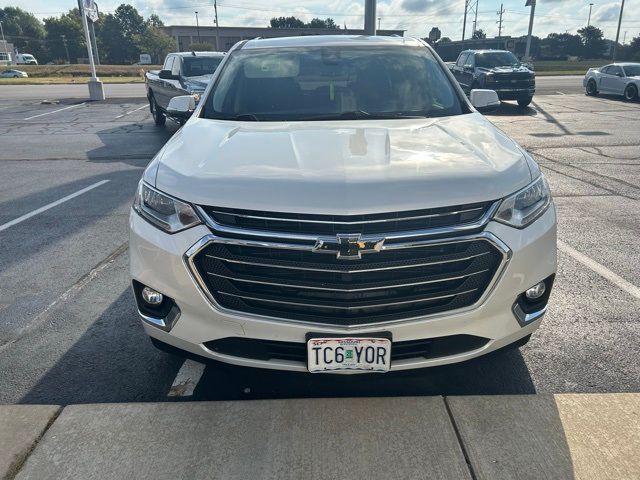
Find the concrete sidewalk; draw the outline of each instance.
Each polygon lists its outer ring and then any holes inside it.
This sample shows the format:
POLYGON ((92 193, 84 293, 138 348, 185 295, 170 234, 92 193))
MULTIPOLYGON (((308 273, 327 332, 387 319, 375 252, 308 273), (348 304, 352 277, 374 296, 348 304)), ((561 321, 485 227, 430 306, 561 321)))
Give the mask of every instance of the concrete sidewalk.
POLYGON ((387 479, 632 479, 640 479, 640 394, 568 394, 554 395, 371 398, 172 403, 71 405, 61 410, 55 406, 0 406, 0 477, 23 479, 313 479, 336 478, 387 479))

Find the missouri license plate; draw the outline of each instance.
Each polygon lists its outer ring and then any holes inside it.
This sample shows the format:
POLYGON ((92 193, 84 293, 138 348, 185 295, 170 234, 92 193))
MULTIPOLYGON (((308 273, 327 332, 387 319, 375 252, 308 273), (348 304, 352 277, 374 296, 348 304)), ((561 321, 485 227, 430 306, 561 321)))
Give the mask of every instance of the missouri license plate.
POLYGON ((352 371, 386 372, 390 369, 391 351, 391 340, 387 338, 355 337, 318 337, 307 339, 308 370, 313 373, 323 372, 352 371))

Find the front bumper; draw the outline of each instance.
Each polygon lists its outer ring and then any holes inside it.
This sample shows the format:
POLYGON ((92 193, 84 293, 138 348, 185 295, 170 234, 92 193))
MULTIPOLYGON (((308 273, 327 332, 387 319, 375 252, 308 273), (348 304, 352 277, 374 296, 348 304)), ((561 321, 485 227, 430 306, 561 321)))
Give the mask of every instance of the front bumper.
POLYGON ((535 88, 517 88, 513 89, 509 88, 495 88, 496 94, 497 92, 499 100, 516 100, 529 97, 533 97, 535 93, 535 88))
POLYGON ((198 287, 184 260, 184 255, 193 245, 212 232, 202 225, 170 236, 154 227, 132 211, 130 218, 130 257, 132 278, 174 299, 180 310, 179 318, 168 332, 147 321, 143 321, 146 332, 155 339, 196 355, 237 365, 297 371, 306 371, 306 365, 302 362, 283 360, 260 360, 221 354, 208 349, 204 344, 219 339, 234 337, 302 343, 309 332, 333 334, 363 335, 384 331, 390 332, 394 342, 398 342, 456 335, 471 335, 488 339, 487 343, 480 348, 453 355, 435 358, 413 358, 394 361, 390 370, 400 370, 440 365, 464 361, 504 347, 532 333, 541 323, 542 313, 521 325, 514 314, 513 307, 517 297, 526 289, 556 272, 556 220, 553 206, 526 229, 520 230, 495 222, 490 222, 484 229, 509 247, 511 255, 498 279, 481 304, 472 309, 454 311, 393 323, 362 327, 311 326, 300 322, 278 320, 225 310, 215 306, 198 287))

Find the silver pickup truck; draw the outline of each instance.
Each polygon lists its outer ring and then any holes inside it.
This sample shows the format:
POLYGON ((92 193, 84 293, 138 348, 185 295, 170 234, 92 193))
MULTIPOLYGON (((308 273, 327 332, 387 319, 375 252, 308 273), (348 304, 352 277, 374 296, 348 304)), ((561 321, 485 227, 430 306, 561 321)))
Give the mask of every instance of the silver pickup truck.
POLYGON ((211 77, 224 57, 224 53, 218 52, 180 52, 167 55, 161 71, 150 71, 145 74, 145 81, 150 110, 156 125, 163 126, 168 116, 183 124, 190 114, 168 113, 167 108, 172 97, 187 95, 194 96, 197 104, 199 96, 205 89, 211 77))

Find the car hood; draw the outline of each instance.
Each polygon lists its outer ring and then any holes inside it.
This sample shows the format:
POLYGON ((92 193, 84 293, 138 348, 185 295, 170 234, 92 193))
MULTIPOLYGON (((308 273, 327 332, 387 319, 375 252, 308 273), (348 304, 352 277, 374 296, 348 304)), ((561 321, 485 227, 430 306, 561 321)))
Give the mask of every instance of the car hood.
MULTIPOLYGON (((477 112, 453 117, 427 119, 302 122, 237 122, 192 118, 167 144, 151 168, 157 168, 154 186, 167 193, 196 204, 257 210, 348 215, 429 208, 499 199, 527 185, 532 179, 527 160, 519 146, 477 112)), ((147 172, 144 178, 154 178, 147 172)))
POLYGON ((534 73, 530 69, 522 65, 517 67, 508 66, 492 67, 491 68, 485 67, 479 67, 479 70, 487 72, 496 73, 529 73, 527 74, 534 73))

